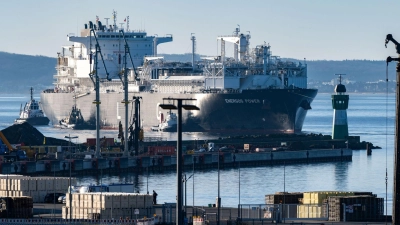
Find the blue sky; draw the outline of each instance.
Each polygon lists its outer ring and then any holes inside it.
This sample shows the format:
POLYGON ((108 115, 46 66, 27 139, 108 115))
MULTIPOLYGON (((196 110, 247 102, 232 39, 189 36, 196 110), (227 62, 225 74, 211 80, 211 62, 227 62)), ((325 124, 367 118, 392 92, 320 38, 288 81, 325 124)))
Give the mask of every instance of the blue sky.
MULTIPOLYGON (((194 32, 197 40, 197 53, 213 56, 218 54, 216 36, 221 35, 230 35, 239 24, 242 33, 251 33, 250 45, 254 47, 265 42, 270 43, 274 55, 292 58, 314 60, 322 59, 331 60, 356 59, 383 60, 389 55, 396 56, 393 44, 389 44, 388 49, 383 48, 386 34, 391 33, 400 41, 400 26, 399 17, 400 1, 394 0, 259 0, 242 1, 234 0, 227 1, 205 0, 158 0, 146 1, 128 0, 124 1, 84 0, 57 1, 53 0, 20 0, 18 1, 2 1, 0 11, 2 22, 0 40, 0 51, 33 55, 42 55, 55 57, 61 46, 68 44, 66 37, 69 33, 77 33, 88 20, 95 21, 97 14, 104 24, 104 18, 111 17, 113 10, 117 11, 118 23, 123 21, 125 17, 130 16, 130 29, 144 29, 151 35, 163 36, 167 34, 173 34, 174 42, 159 45, 158 53, 187 53, 191 51, 190 35, 194 32)), ((227 45, 226 52, 233 52, 233 46, 227 45)))

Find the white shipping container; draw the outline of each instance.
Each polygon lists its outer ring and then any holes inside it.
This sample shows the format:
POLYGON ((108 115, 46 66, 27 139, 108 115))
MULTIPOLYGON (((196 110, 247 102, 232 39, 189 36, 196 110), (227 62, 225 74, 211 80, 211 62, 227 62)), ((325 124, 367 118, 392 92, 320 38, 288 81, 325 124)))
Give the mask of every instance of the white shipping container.
POLYGON ((37 189, 36 184, 36 180, 34 179, 28 179, 29 183, 29 190, 32 191, 36 191, 37 189))
POLYGON ((128 202, 129 202, 129 195, 123 194, 121 196, 121 202, 125 201, 128 202))
POLYGON ((121 194, 119 193, 109 193, 113 195, 113 201, 116 202, 120 202, 121 200, 121 194))
POLYGON ((21 179, 17 181, 18 185, 18 190, 22 191, 26 191, 30 190, 29 187, 29 180, 27 179, 21 179))
POLYGON ((139 208, 145 208, 145 196, 141 194, 139 194, 138 196, 137 194, 137 198, 136 207, 139 208))
POLYGON ((129 205, 133 207, 136 207, 137 203, 137 194, 133 195, 129 195, 128 200, 129 198, 129 205))
POLYGON ((45 191, 46 189, 46 181, 41 179, 37 179, 36 181, 37 185, 37 190, 40 191, 45 191))
POLYGON ((46 189, 44 190, 50 191, 54 191, 55 189, 55 181, 53 178, 52 180, 46 179, 45 184, 46 182, 45 186, 46 184, 46 189))
POLYGON ((20 194, 18 195, 23 196, 31 196, 31 192, 29 191, 20 191, 20 194))
POLYGON ((128 208, 129 206, 129 202, 127 201, 121 201, 120 207, 123 208, 128 208))
POLYGON ((151 208, 153 205, 153 197, 150 195, 146 195, 145 200, 145 208, 151 208))

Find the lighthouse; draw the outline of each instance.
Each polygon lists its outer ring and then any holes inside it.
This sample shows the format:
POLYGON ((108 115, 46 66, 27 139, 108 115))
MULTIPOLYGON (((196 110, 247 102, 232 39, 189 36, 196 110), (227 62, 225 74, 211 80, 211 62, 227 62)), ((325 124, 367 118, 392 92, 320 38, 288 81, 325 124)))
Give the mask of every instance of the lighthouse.
POLYGON ((332 139, 346 139, 348 136, 348 132, 347 111, 349 100, 349 95, 346 94, 346 90, 345 85, 341 84, 342 76, 342 75, 346 75, 344 74, 337 74, 335 75, 339 75, 339 83, 335 88, 335 94, 332 95, 332 106, 334 110, 333 118, 332 139))

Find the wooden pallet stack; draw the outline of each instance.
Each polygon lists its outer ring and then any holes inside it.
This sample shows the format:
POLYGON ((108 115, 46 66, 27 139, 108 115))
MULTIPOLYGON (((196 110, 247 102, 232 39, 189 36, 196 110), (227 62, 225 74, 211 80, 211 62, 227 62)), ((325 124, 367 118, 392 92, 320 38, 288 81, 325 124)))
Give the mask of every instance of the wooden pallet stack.
POLYGON ((304 204, 302 205, 298 205, 297 210, 297 218, 327 218, 328 216, 327 198, 331 196, 353 196, 355 192, 329 191, 316 191, 314 192, 304 192, 303 195, 303 199, 300 201, 304 204))
POLYGON ((74 219, 98 219, 100 218, 104 219, 135 218, 136 214, 140 219, 144 216, 153 215, 153 205, 152 201, 153 199, 152 195, 133 193, 107 192, 102 193, 98 192, 93 192, 91 193, 75 193, 71 194, 72 198, 70 204, 69 194, 66 195, 66 206, 62 210, 62 218, 67 219, 71 218, 74 219), (134 212, 138 209, 138 213, 134 212))
MULTIPOLYGON (((0 197, 17 197, 28 196, 32 197, 34 203, 42 203, 47 193, 66 193, 68 189, 69 183, 69 177, 40 177, 18 176, 12 175, 8 176, 0 176, 0 197)), ((76 178, 71 178, 71 182, 74 187, 76 184, 76 178)))

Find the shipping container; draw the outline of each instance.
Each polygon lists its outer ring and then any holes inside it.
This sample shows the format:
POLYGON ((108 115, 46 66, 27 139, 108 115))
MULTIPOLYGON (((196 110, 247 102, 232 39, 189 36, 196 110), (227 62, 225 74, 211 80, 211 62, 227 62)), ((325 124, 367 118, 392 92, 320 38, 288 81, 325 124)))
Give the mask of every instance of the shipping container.
MULTIPOLYGON (((101 148, 102 147, 116 146, 115 145, 114 138, 106 138, 104 137, 99 140, 101 148)), ((89 147, 96 146, 96 138, 87 138, 86 146, 87 145, 89 147)))
POLYGON ((148 154, 151 155, 174 155, 176 151, 176 147, 174 146, 148 146, 148 154))

